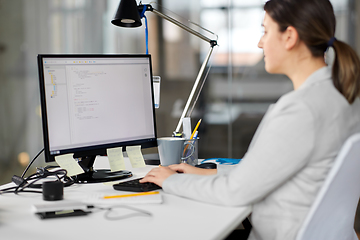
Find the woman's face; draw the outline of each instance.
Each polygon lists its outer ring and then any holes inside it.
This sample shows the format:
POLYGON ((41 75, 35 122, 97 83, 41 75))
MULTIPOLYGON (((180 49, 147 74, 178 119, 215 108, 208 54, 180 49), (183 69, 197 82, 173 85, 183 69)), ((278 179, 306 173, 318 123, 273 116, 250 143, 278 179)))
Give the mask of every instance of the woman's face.
POLYGON ((272 73, 280 73, 280 74, 284 73, 284 66, 286 53, 284 41, 284 34, 279 31, 279 27, 277 23, 266 13, 263 21, 264 33, 259 42, 258 45, 259 48, 263 49, 264 54, 265 68, 267 72, 272 73))

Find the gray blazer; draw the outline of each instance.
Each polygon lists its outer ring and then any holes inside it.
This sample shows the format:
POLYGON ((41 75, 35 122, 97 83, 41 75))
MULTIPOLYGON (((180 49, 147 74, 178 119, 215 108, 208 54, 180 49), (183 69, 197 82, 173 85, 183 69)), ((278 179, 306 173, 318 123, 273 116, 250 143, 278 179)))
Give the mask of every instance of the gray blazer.
POLYGON ((186 174, 174 174, 163 182, 163 190, 166 192, 210 203, 231 206, 240 206, 253 204, 253 212, 251 218, 253 228, 249 239, 280 239, 294 239, 334 160, 343 143, 352 134, 360 131, 360 100, 358 99, 350 106, 346 100, 334 87, 331 78, 331 68, 325 67, 312 74, 300 88, 281 97, 278 102, 270 107, 259 126, 255 134, 248 150, 240 164, 230 169, 219 167, 218 174, 211 176, 202 176, 186 174))

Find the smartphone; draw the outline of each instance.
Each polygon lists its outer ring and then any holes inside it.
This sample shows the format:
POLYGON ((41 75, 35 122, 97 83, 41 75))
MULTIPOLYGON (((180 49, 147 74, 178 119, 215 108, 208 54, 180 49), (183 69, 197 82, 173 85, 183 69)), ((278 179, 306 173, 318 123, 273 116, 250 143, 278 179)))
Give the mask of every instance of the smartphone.
POLYGON ((63 217, 81 216, 88 215, 86 214, 92 213, 80 209, 76 209, 74 210, 65 210, 57 211, 41 212, 37 212, 36 215, 37 215, 42 219, 56 218, 63 217))

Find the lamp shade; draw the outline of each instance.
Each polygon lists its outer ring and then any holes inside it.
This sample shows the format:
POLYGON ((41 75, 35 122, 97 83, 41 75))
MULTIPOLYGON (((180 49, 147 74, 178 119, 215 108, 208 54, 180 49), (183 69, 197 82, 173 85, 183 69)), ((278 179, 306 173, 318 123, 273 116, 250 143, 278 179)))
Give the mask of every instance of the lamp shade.
POLYGON ((136 1, 134 0, 121 0, 117 11, 114 18, 111 22, 113 24, 117 26, 124 27, 138 27, 142 25, 139 14, 136 1))

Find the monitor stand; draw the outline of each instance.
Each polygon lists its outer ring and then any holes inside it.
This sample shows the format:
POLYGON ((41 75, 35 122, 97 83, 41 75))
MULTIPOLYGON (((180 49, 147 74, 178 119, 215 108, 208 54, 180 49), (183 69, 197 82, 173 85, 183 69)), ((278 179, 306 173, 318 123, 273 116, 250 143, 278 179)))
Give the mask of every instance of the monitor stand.
POLYGON ((143 155, 144 159, 146 165, 155 165, 159 166, 160 165, 160 161, 159 154, 157 153, 151 153, 149 154, 145 154, 143 155))
POLYGON ((95 170, 93 167, 95 160, 96 156, 86 156, 88 157, 83 157, 82 156, 81 161, 78 162, 85 172, 85 173, 77 175, 73 177, 72 177, 76 183, 95 183, 104 182, 115 181, 130 177, 133 176, 131 172, 126 170, 111 172, 111 170, 105 169, 95 170))

